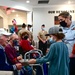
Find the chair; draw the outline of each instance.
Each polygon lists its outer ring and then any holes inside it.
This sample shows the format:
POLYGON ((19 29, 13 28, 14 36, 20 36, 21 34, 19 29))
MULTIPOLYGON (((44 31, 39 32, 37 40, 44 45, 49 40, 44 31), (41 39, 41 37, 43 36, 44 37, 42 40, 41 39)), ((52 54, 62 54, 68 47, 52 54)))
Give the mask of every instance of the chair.
MULTIPOLYGON (((26 61, 27 58, 28 60, 31 59, 31 54, 35 54, 36 55, 38 54, 38 58, 39 58, 44 55, 43 54, 41 50, 38 50, 38 49, 37 50, 30 50, 30 51, 25 53, 25 55, 24 55, 24 61, 26 61)), ((30 64, 30 66, 32 67, 32 70, 34 66, 37 66, 40 67, 41 70, 42 70, 42 75, 44 75, 43 65, 42 64, 30 64)), ((37 56, 34 57, 32 57, 36 59, 37 58, 37 56), (36 58, 35 57, 36 57, 36 58)))

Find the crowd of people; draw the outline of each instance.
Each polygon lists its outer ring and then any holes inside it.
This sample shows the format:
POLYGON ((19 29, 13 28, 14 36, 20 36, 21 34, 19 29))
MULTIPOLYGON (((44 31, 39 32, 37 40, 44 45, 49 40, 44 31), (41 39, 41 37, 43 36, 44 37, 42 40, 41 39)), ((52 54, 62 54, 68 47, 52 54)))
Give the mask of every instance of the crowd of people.
MULTIPOLYGON (((43 53, 43 57, 38 59, 30 59, 28 62, 28 64, 43 63, 49 62, 48 75, 75 75, 75 71, 74 73, 75 67, 75 24, 73 21, 72 23, 72 18, 70 14, 71 13, 69 13, 65 11, 65 12, 60 13, 58 16, 59 22, 60 22, 60 26, 58 27, 54 26, 54 27, 49 28, 48 33, 45 29, 45 24, 41 25, 41 29, 40 33, 38 30, 38 34, 37 37, 39 41, 39 45, 38 49, 40 49, 43 53), (48 40, 50 44, 49 51, 48 49, 48 40)), ((26 30, 26 25, 24 22, 22 25, 21 31, 20 29, 16 35, 16 33, 14 30, 15 33, 10 33, 5 30, 2 28, 0 28, 0 70, 11 71, 13 71, 15 75, 18 75, 18 71, 20 75, 32 75, 33 73, 33 71, 31 67, 29 66, 25 67, 19 60, 22 60, 24 58, 24 54, 29 51, 32 50, 36 50, 35 44, 33 39, 33 35, 31 31, 30 30, 31 26, 29 24, 26 30)))

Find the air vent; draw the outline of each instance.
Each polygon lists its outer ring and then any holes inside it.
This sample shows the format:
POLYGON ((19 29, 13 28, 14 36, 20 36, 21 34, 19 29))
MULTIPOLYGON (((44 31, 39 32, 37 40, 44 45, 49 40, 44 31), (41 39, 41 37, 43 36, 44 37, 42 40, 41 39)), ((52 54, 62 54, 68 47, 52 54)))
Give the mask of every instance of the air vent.
POLYGON ((48 4, 49 0, 39 0, 38 3, 39 4, 48 4))

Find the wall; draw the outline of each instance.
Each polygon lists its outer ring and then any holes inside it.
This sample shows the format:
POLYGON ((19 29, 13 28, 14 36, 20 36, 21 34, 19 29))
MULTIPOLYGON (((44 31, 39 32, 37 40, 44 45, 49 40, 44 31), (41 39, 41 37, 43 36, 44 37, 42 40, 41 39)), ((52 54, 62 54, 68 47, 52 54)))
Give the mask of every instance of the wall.
POLYGON ((31 12, 27 12, 27 24, 32 24, 30 25, 34 24, 32 22, 32 12, 30 11, 31 12))
MULTIPOLYGON (((59 13, 57 13, 49 14, 48 11, 56 11, 61 10, 59 11, 68 10, 74 10, 74 8, 75 6, 52 6, 50 7, 45 7, 41 8, 43 7, 35 8, 33 10, 33 30, 34 40, 38 40, 37 37, 38 32, 41 30, 41 25, 44 24, 46 25, 46 30, 48 31, 49 28, 53 26, 54 26, 54 16, 58 16, 59 13)), ((75 20, 75 13, 71 13, 72 17, 72 20, 75 20)))
POLYGON ((8 17, 0 8, 0 16, 2 17, 3 21, 2 22, 4 23, 0 23, 0 27, 8 28, 8 17))
POLYGON ((4 27, 3 26, 3 19, 4 18, 0 17, 0 28, 4 27))
POLYGON ((17 24, 21 24, 22 26, 23 23, 27 23, 27 12, 23 11, 14 11, 16 12, 12 12, 9 16, 8 14, 8 25, 12 25, 12 20, 15 19, 17 23, 17 24))
POLYGON ((3 28, 1 27, 8 29, 8 25, 12 25, 12 20, 15 19, 16 19, 18 25, 22 25, 22 23, 26 23, 27 25, 27 12, 25 11, 19 11, 19 10, 15 12, 12 12, 12 13, 8 15, 1 9, 0 10, 0 28, 3 28))

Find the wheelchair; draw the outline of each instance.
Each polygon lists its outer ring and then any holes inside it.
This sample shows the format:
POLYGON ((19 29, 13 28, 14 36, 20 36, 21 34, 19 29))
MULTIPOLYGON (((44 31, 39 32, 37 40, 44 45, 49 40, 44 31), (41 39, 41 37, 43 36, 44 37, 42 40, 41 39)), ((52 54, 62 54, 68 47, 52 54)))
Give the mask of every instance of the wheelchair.
MULTIPOLYGON (((25 53, 24 56, 24 61, 34 58, 34 59, 41 58, 43 55, 42 51, 38 49, 34 50, 31 50, 25 53)), ((46 65, 44 64, 30 64, 30 65, 32 68, 36 73, 36 75, 47 75, 46 70, 46 65)), ((48 69, 47 68, 47 70, 48 70, 48 69)))

